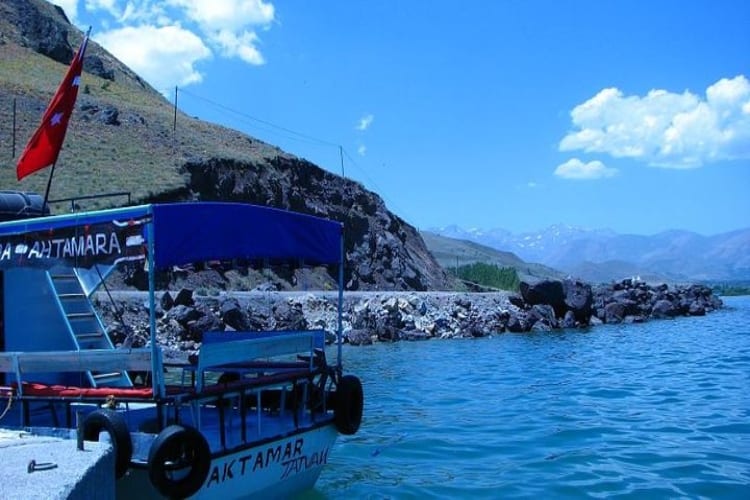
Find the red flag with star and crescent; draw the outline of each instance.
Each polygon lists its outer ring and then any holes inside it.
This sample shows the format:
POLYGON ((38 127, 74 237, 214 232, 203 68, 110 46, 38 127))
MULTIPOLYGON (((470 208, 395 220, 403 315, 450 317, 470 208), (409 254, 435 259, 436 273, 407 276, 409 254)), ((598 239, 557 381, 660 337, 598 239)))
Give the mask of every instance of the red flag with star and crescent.
POLYGON ((83 59, 88 40, 87 34, 73 59, 65 76, 43 116, 42 122, 26 146, 17 164, 17 177, 19 181, 28 175, 54 164, 56 162, 64 140, 68 123, 74 107, 78 92, 83 64, 83 59))

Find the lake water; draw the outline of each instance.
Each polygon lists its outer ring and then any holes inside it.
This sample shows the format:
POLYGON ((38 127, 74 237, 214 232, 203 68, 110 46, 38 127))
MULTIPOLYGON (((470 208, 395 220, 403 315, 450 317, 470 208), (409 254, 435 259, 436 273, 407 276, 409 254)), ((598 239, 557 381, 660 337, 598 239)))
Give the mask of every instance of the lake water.
POLYGON ((392 498, 605 497, 662 498, 667 497, 750 498, 750 297, 725 298, 726 308, 709 316, 617 326, 603 326, 587 331, 563 331, 550 333, 502 334, 483 339, 390 344, 345 349, 345 370, 361 377, 365 390, 365 419, 358 435, 340 438, 315 489, 302 498, 392 498))

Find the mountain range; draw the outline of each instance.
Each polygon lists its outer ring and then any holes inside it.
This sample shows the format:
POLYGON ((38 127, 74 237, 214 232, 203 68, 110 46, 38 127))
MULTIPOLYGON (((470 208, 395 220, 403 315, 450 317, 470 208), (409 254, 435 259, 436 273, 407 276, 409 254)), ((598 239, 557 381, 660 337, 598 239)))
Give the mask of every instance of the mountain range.
POLYGON ((504 229, 465 229, 455 225, 423 231, 423 236, 429 233, 445 237, 473 242, 506 252, 511 252, 526 261, 539 263, 588 281, 600 282, 631 276, 639 276, 643 279, 674 281, 733 281, 750 279, 750 228, 708 236, 684 230, 670 230, 651 235, 619 234, 610 229, 589 229, 561 224, 557 224, 536 232, 513 233, 504 229))

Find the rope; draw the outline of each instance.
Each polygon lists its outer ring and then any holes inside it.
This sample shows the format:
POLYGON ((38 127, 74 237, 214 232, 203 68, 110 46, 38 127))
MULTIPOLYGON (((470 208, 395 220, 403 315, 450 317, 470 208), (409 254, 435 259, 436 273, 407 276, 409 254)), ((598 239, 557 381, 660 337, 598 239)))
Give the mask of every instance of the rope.
POLYGON ((94 268, 95 268, 100 279, 100 281, 112 305, 114 310, 114 316, 124 328, 126 332, 126 336, 123 342, 124 344, 129 340, 132 344, 134 333, 131 327, 124 322, 122 314, 122 310, 119 308, 106 284, 104 278, 98 265, 95 265, 94 268))
POLYGON ((0 420, 2 420, 11 408, 13 399, 13 392, 9 390, 8 401, 5 409, 0 416, 0 420))

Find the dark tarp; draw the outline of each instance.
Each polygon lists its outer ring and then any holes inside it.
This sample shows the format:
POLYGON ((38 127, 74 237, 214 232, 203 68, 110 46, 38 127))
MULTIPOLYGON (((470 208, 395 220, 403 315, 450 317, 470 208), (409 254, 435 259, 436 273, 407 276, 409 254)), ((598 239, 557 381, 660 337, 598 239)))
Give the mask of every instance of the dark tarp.
POLYGON ((286 260, 299 259, 312 264, 338 264, 341 260, 341 245, 342 227, 340 223, 298 213, 271 208, 245 204, 223 203, 184 203, 186 204, 153 205, 157 269, 185 263, 236 258, 286 260))
POLYGON ((193 203, 158 204, 23 220, 0 223, 0 268, 27 266, 48 268, 58 264, 79 267, 89 267, 94 264, 111 264, 121 260, 143 258, 148 237, 148 222, 153 221, 156 269, 167 269, 171 266, 213 260, 243 259, 299 260, 309 264, 336 264, 342 262, 341 243, 342 227, 340 223, 302 214, 266 207, 236 203, 197 202, 193 203))

